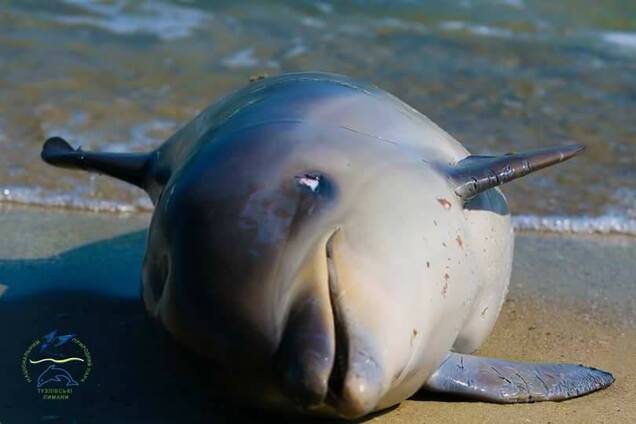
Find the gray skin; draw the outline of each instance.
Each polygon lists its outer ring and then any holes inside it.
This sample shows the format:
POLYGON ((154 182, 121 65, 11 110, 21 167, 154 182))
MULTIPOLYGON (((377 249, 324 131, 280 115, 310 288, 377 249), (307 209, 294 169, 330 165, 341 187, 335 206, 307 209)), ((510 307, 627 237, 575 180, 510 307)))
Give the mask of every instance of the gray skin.
POLYGON ((221 372, 235 398, 262 407, 352 418, 397 404, 421 388, 501 403, 565 399, 606 387, 614 380, 610 373, 577 365, 524 364, 467 355, 482 343, 494 325, 507 290, 512 262, 513 236, 506 200, 496 186, 573 156, 582 146, 568 146, 496 157, 474 156, 426 117, 381 89, 343 76, 320 73, 286 74, 255 82, 210 106, 155 151, 145 154, 92 153, 74 149, 57 136, 46 141, 41 157, 53 165, 102 172, 146 189, 155 204, 143 268, 143 296, 147 309, 179 342, 210 360, 210 371, 221 372))

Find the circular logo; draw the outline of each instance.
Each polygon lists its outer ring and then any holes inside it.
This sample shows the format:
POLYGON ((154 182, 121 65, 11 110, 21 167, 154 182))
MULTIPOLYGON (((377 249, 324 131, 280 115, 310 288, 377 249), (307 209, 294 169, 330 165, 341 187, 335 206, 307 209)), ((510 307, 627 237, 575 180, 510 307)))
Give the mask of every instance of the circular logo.
POLYGON ((21 365, 23 375, 26 381, 34 385, 43 400, 69 400, 76 388, 86 381, 92 369, 92 357, 87 347, 73 334, 62 334, 56 329, 36 340, 29 346, 22 356, 21 365))

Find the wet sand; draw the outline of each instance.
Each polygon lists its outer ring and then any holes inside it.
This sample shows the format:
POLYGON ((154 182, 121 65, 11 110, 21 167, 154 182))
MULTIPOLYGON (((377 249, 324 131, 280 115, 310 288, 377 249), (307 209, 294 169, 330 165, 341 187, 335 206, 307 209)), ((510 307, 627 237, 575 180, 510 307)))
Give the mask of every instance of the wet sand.
MULTIPOLYGON (((0 400, 0 422, 174 422, 188 416, 187 422, 263 421, 259 413, 238 410, 200 390, 202 383, 192 361, 187 360, 164 339, 146 317, 139 299, 139 278, 148 214, 122 215, 97 214, 29 208, 3 207, 0 212, 0 336, 3 344, 0 353, 0 371, 5 395, 0 400), (69 401, 45 401, 38 398, 33 385, 26 384, 20 372, 20 357, 31 342, 54 328, 76 332, 94 356, 94 371, 69 401)), ((392 423, 517 422, 563 423, 567 422, 614 423, 636 422, 636 297, 634 290, 636 271, 636 238, 573 236, 532 233, 518 234, 510 293, 494 331, 479 353, 508 359, 583 363, 612 372, 617 380, 609 389, 574 400, 520 405, 494 405, 420 393, 391 410, 366 419, 370 422, 392 423)), ((294 419, 270 416, 269 422, 293 421, 294 419)))

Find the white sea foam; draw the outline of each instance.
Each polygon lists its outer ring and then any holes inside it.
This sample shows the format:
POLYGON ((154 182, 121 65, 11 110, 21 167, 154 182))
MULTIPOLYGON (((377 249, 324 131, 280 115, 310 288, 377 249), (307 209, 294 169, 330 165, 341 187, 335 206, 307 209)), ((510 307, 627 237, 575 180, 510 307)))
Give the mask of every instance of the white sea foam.
POLYGON ((514 228, 518 230, 564 233, 591 234, 623 234, 636 236, 636 220, 620 216, 612 215, 608 215, 592 217, 574 216, 546 216, 521 215, 512 217, 514 228))
POLYGON ((96 212, 105 212, 126 213, 148 211, 152 210, 153 206, 150 200, 145 196, 140 196, 135 202, 131 203, 113 200, 89 198, 81 195, 77 192, 69 192, 47 191, 38 187, 16 186, 0 186, 0 203, 12 203, 26 205, 55 207, 82 210, 86 210, 96 212))
POLYGON ((259 60, 254 56, 254 48, 247 48, 238 51, 225 58, 221 61, 226 67, 233 68, 244 68, 251 67, 255 66, 259 64, 259 60))
POLYGON ((636 53, 636 32, 604 32, 600 34, 602 40, 608 43, 613 44, 623 49, 632 50, 636 53))
POLYGON ((128 142, 135 147, 152 148, 157 147, 166 138, 162 135, 169 135, 175 131, 178 127, 178 123, 171 120, 154 120, 142 123, 134 126, 130 129, 131 136, 128 142), (156 136, 157 133, 162 134, 161 138, 156 136))
POLYGON ((306 16, 301 19, 301 23, 306 26, 319 29, 325 27, 325 22, 322 20, 314 17, 306 16))
POLYGON ((487 37, 509 38, 513 36, 513 32, 507 29, 493 27, 485 25, 474 24, 462 21, 445 21, 439 24, 439 28, 445 31, 464 31, 476 35, 487 37))
POLYGON ((314 7, 324 14, 328 14, 333 12, 333 8, 334 9, 332 5, 326 2, 321 1, 317 1, 312 3, 314 7))
POLYGON ((71 25, 83 25, 94 26, 118 34, 127 35, 141 33, 153 35, 165 41, 173 40, 190 36, 193 30, 212 18, 210 14, 191 8, 153 1, 146 1, 131 9, 127 10, 136 3, 124 0, 115 1, 108 3, 99 2, 95 0, 63 0, 68 4, 72 5, 86 12, 85 14, 63 15, 53 17, 56 21, 71 25))
MULTIPOLYGON (((69 120, 62 124, 51 124, 45 121, 40 123, 43 134, 52 134, 67 139, 76 147, 80 144, 77 140, 81 140, 81 146, 100 151, 106 151, 116 153, 123 153, 138 150, 148 150, 156 147, 160 144, 178 128, 179 124, 173 120, 159 119, 152 120, 140 123, 131 127, 129 131, 129 135, 120 140, 105 141, 99 133, 93 132, 87 132, 77 128, 86 118, 86 114, 74 114, 69 120)), ((2 139, 0 131, 0 141, 2 139)))
POLYGON ((498 0, 494 2, 497 3, 518 9, 523 9, 525 8, 525 4, 523 0, 498 0))
POLYGON ((397 18, 393 17, 386 17, 374 22, 374 25, 379 28, 387 28, 400 30, 407 31, 411 31, 425 34, 430 32, 427 26, 419 22, 412 22, 397 18))
POLYGON ((306 45, 299 39, 295 39, 291 47, 285 52, 283 56, 286 58, 291 58, 305 54, 308 50, 306 45))

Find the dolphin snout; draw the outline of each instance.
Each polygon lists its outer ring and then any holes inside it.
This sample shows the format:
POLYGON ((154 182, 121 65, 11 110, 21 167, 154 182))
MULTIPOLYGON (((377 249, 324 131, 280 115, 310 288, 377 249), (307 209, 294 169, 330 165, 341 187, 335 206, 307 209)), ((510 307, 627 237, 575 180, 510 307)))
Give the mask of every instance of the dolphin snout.
POLYGON ((370 365, 364 362, 356 362, 354 361, 345 381, 340 402, 337 404, 337 408, 342 415, 349 418, 355 418, 363 416, 375 410, 382 393, 383 375, 377 364, 370 365))
POLYGON ((375 409, 383 391, 384 374, 379 363, 365 346, 365 340, 351 335, 348 331, 345 319, 330 302, 325 304, 315 297, 304 302, 300 308, 293 313, 284 334, 277 358, 277 369, 284 394, 294 403, 302 409, 319 409, 327 407, 336 410, 339 416, 354 418, 367 414, 375 409), (324 319, 327 309, 332 315, 332 320, 324 319))
POLYGON ((287 398, 302 409, 321 410, 336 410, 338 415, 349 418, 359 417, 374 410, 383 393, 384 374, 380 363, 373 353, 373 336, 360 330, 361 325, 351 317, 346 304, 348 299, 341 286, 333 255, 337 243, 339 229, 322 238, 322 240, 306 259, 298 274, 300 278, 296 286, 299 290, 295 295, 296 300, 290 311, 276 357, 276 369, 281 389, 287 398))
POLYGON ((334 365, 330 377, 328 403, 337 410, 342 417, 355 418, 371 413, 376 407, 383 393, 383 387, 384 377, 380 363, 376 360, 370 342, 370 333, 363 336, 359 330, 361 323, 356 323, 348 311, 346 304, 347 300, 334 259, 336 246, 341 236, 340 231, 336 230, 329 239, 326 245, 326 251, 330 300, 333 316, 336 349, 334 365))
POLYGON ((329 381, 329 391, 327 396, 326 403, 337 411, 340 416, 351 419, 363 416, 375 410, 384 392, 384 374, 380 364, 369 354, 364 350, 349 351, 348 348, 353 345, 350 340, 339 337, 336 342, 337 346, 336 360, 329 381))

